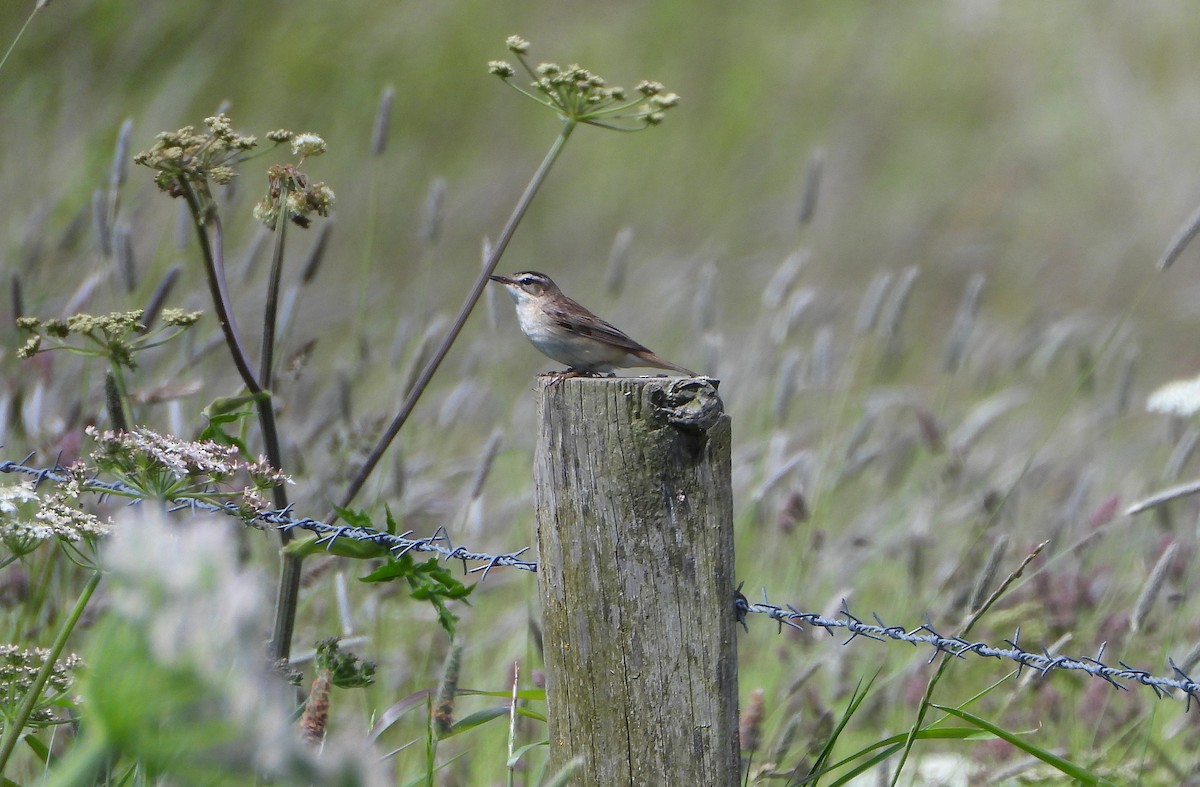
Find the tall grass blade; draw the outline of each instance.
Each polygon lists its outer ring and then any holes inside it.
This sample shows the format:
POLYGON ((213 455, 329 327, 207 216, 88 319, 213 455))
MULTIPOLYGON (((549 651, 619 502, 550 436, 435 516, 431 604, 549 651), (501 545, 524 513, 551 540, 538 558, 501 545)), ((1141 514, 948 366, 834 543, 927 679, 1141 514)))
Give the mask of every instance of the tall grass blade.
POLYGON ((978 716, 952 707, 934 704, 930 707, 958 717, 1006 741, 1012 745, 1044 762, 1070 777, 1084 784, 1091 785, 1101 785, 1105 787, 1116 787, 1113 783, 1093 772, 1031 743, 1023 737, 1012 733, 978 716))
POLYGON ((1158 270, 1163 271, 1171 266, 1200 231, 1200 208, 1198 208, 1169 242, 1166 249, 1157 264, 1158 270))

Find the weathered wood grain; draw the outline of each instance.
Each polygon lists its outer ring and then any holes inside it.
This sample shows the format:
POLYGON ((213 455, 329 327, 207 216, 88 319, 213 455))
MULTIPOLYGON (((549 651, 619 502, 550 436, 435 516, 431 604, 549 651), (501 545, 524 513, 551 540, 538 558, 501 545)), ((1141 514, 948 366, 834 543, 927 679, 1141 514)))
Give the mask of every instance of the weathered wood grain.
POLYGON ((737 683, 730 447, 732 429, 713 388, 692 399, 697 383, 681 391, 679 377, 541 380, 535 482, 552 772, 580 754, 585 765, 572 785, 735 785, 739 783, 737 683))

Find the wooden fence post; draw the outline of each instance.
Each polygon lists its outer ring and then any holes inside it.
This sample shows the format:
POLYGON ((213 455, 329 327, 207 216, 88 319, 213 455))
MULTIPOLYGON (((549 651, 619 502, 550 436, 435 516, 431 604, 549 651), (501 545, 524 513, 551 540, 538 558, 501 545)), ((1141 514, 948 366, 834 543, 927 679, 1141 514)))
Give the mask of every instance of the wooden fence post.
POLYGON ((552 774, 578 755, 584 763, 572 785, 736 785, 740 783, 731 478, 731 428, 712 383, 688 378, 575 378, 555 382, 543 377, 539 386, 539 432, 534 466, 541 592, 552 774))

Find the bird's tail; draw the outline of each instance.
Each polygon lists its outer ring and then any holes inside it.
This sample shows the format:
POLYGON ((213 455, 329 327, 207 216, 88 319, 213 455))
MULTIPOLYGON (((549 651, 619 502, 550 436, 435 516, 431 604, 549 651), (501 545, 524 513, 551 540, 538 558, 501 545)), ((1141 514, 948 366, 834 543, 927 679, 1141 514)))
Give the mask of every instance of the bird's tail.
POLYGON ((695 377, 699 376, 695 372, 673 363, 649 351, 637 355, 647 366, 678 372, 684 376, 695 377))

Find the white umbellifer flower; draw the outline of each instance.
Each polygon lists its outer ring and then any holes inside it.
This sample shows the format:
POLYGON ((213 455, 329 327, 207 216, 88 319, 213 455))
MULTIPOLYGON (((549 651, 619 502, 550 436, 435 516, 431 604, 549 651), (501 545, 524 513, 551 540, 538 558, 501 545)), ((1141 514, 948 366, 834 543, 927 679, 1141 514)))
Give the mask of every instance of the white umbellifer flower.
POLYGON ((319 135, 307 132, 295 135, 291 141, 293 154, 308 157, 322 154, 327 150, 326 143, 319 135))
POLYGON ((0 543, 17 555, 26 554, 43 542, 55 539, 71 544, 107 536, 111 530, 110 523, 80 509, 75 504, 79 491, 69 484, 56 493, 40 496, 31 481, 22 481, 15 485, 0 487, 0 543))
POLYGON ((63 541, 72 543, 99 538, 109 535, 112 529, 110 520, 102 520, 71 505, 68 500, 53 494, 43 505, 36 517, 38 523, 49 530, 50 535, 63 541))
POLYGON ((0 487, 0 514, 13 514, 17 512, 18 506, 22 503, 38 500, 32 481, 21 481, 16 484, 0 487))
POLYGON ((1148 411, 1168 414, 1183 417, 1188 417, 1200 412, 1200 377, 1190 379, 1172 381, 1160 387, 1149 396, 1146 407, 1148 411))

